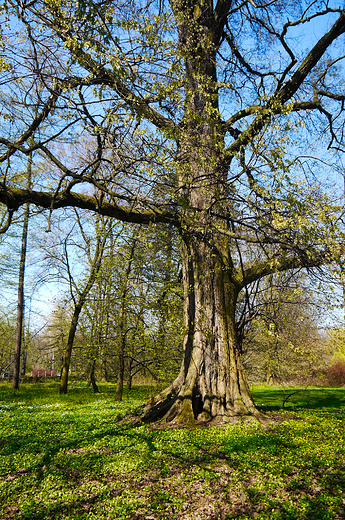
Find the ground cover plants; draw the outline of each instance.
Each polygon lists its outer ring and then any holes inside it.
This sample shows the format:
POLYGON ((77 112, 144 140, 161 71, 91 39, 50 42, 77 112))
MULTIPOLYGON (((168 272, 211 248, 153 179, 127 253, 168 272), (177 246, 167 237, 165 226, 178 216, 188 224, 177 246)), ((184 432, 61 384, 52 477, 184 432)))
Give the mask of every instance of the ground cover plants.
POLYGON ((255 403, 275 420, 263 426, 255 422, 241 423, 220 427, 189 429, 165 429, 155 425, 135 426, 122 419, 130 412, 134 413, 157 389, 143 386, 126 393, 121 403, 114 402, 115 388, 109 384, 100 385, 101 394, 94 394, 83 383, 75 383, 65 397, 58 394, 58 382, 24 384, 14 394, 7 383, 0 384, 0 519, 112 519, 116 520, 191 519, 199 520, 240 518, 275 519, 345 519, 345 388, 309 388, 289 396, 293 389, 253 387, 255 403))

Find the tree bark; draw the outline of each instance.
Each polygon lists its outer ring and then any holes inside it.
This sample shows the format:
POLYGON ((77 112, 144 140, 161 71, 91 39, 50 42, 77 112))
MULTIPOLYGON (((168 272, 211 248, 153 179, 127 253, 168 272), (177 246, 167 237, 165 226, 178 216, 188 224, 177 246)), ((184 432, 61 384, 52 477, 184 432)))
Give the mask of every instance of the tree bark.
MULTIPOLYGON (((12 389, 19 389, 20 365, 20 360, 22 347, 25 304, 24 290, 25 272, 25 267, 27 247, 28 228, 30 212, 30 204, 26 202, 24 213, 24 217, 22 234, 21 251, 19 270, 18 289, 17 312, 17 319, 16 334, 14 354, 14 365, 13 372, 12 389)), ((32 165, 32 155, 30 152, 28 159, 26 175, 27 188, 31 189, 32 165)), ((24 375, 25 373, 26 357, 23 361, 24 375)))
POLYGON ((131 357, 129 360, 128 368, 128 372, 126 388, 130 391, 132 388, 132 383, 133 377, 132 370, 133 360, 131 357))
POLYGON ((92 362, 91 366, 90 375, 90 382, 92 386, 94 393, 99 393, 99 389, 97 384, 96 381, 95 374, 96 360, 95 358, 92 362))
POLYGON ((123 329, 123 318, 122 316, 121 321, 119 328, 119 338, 120 336, 118 355, 118 366, 117 381, 115 399, 117 401, 122 401, 123 390, 124 382, 124 371, 125 365, 124 367, 125 344, 125 333, 123 329))
POLYGON ((61 374, 60 385, 60 394, 67 394, 68 381, 70 365, 71 357, 73 348, 74 340, 77 328, 79 317, 82 309, 82 305, 76 305, 74 311, 70 326, 67 344, 65 350, 61 374))
POLYGON ((211 255, 206 244, 195 240, 183 242, 183 259, 185 303, 185 322, 186 334, 184 342, 184 357, 180 373, 170 387, 156 397, 146 408, 142 419, 149 422, 162 417, 167 421, 172 421, 191 426, 200 421, 215 420, 220 423, 236 420, 242 417, 255 417, 261 421, 265 418, 255 407, 244 372, 242 361, 241 348, 236 329, 235 310, 239 289, 216 257, 211 255))

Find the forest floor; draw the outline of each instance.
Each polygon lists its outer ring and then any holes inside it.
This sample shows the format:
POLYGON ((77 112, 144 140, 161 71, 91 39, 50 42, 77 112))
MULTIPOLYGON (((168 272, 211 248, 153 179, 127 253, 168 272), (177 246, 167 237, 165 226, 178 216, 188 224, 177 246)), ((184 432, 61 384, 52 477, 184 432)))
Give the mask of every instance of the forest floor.
POLYGON ((294 390, 275 387, 253 387, 253 394, 259 408, 279 419, 265 426, 252 422, 219 427, 201 428, 192 430, 153 428, 147 425, 137 427, 126 422, 123 417, 136 411, 157 389, 150 387, 134 387, 131 392, 126 392, 121 403, 114 402, 115 387, 110 384, 100 384, 101 394, 95 394, 83 383, 72 383, 66 396, 58 395, 58 382, 24 383, 18 391, 12 391, 8 383, 0 383, 0 519, 35 519, 154 520, 169 519, 184 520, 267 519, 298 520, 345 519, 345 388, 310 388, 290 396, 281 410, 285 398, 294 390))

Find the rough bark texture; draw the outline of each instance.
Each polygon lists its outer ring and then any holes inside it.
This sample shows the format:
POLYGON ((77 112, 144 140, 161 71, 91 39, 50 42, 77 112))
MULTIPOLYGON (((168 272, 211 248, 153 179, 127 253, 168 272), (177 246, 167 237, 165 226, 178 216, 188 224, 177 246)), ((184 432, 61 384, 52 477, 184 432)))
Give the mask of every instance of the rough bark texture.
POLYGON ((179 375, 170 387, 154 399, 145 409, 143 421, 151 421, 164 416, 165 420, 191 425, 199 421, 217 420, 217 422, 225 422, 251 416, 263 420, 264 416, 257 411, 253 402, 243 369, 240 345, 237 338, 235 319, 235 308, 239 289, 230 281, 228 272, 222 268, 217 258, 211 255, 205 244, 196 242, 184 245, 185 326, 187 331, 185 338, 183 363, 179 375))

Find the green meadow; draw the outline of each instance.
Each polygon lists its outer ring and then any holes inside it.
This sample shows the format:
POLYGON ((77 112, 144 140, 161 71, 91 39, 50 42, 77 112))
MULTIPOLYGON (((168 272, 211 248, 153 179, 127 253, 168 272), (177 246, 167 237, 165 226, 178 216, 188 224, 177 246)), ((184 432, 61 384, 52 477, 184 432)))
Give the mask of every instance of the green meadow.
POLYGON ((165 428, 155 425, 136 426, 126 421, 126 415, 138 413, 141 405, 158 389, 141 386, 126 393, 121 403, 114 402, 115 388, 109 384, 100 385, 101 394, 95 394, 82 383, 72 384, 66 396, 59 396, 57 382, 23 384, 19 391, 13 392, 7 383, 0 384, 0 519, 105 519, 124 520, 193 519, 197 520, 224 519, 345 519, 345 388, 309 388, 303 391, 273 387, 253 387, 256 402, 273 420, 264 426, 253 422, 242 422, 224 427, 205 427, 192 430, 165 428))

